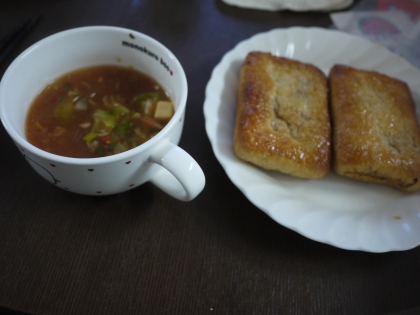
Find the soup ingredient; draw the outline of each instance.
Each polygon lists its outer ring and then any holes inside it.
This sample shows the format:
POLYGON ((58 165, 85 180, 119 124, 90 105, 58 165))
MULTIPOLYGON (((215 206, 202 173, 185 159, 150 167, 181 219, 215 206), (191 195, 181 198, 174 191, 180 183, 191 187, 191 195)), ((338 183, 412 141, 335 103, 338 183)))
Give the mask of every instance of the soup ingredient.
POLYGON ((162 87, 152 78, 132 68, 104 65, 76 70, 59 78, 45 88, 34 101, 29 110, 26 122, 26 136, 28 141, 43 150, 59 155, 77 158, 92 158, 113 155, 129 150, 145 142, 162 130, 172 117, 174 113, 174 105, 162 87))

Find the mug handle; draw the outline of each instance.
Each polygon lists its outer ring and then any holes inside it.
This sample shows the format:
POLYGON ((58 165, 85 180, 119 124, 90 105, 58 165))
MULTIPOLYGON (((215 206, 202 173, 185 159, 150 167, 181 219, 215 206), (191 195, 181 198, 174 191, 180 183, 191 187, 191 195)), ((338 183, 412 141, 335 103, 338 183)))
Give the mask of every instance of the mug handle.
POLYGON ((203 189, 205 185, 205 177, 201 168, 195 160, 185 151, 178 146, 168 141, 166 141, 150 155, 148 161, 160 165, 168 171, 162 170, 149 181, 166 193, 175 198, 182 201, 189 201, 195 198, 203 189))

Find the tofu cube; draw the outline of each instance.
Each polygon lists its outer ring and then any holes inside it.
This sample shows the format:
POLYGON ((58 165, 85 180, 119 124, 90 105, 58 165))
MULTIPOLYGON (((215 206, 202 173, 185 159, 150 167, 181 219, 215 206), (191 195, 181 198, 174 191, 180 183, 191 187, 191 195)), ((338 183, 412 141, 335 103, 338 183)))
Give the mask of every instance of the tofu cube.
POLYGON ((173 106, 171 102, 167 101, 158 101, 156 105, 156 109, 155 111, 154 118, 160 120, 168 120, 172 118, 173 114, 173 106))

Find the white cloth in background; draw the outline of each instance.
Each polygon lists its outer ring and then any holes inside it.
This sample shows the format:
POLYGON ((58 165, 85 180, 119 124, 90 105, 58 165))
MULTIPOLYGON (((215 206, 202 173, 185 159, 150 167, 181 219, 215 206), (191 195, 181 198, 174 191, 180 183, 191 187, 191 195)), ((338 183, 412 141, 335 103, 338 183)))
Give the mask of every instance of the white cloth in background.
POLYGON ((330 14, 335 26, 338 29, 351 34, 358 35, 384 46, 408 60, 412 64, 420 68, 420 20, 412 20, 411 15, 399 10, 393 10, 389 11, 357 11, 334 13, 330 14))
POLYGON ((232 5, 245 8, 256 9, 273 11, 286 10, 286 9, 296 11, 313 11, 317 10, 322 11, 327 11, 343 9, 348 7, 352 4, 354 0, 221 0, 230 5, 232 5))

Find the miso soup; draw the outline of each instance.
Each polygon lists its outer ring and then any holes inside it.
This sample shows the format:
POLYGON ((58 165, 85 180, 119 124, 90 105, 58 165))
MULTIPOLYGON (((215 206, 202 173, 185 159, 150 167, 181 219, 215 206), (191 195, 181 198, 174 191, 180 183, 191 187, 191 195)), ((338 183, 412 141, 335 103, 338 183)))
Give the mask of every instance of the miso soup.
POLYGON ((28 112, 26 123, 26 136, 28 141, 35 146, 45 151, 62 156, 78 158, 89 158, 102 157, 120 153, 135 148, 153 137, 168 123, 174 113, 174 107, 172 101, 162 87, 152 78, 130 67, 103 65, 76 70, 60 77, 46 87, 35 99, 28 112))

